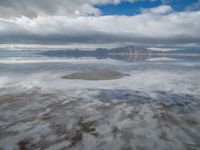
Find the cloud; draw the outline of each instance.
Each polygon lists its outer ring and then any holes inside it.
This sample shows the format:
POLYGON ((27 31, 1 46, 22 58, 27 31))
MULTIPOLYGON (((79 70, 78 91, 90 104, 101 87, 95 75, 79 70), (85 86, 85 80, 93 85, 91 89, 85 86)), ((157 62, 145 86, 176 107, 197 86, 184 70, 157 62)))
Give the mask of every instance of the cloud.
POLYGON ((160 14, 167 14, 173 12, 173 8, 171 6, 167 5, 161 5, 161 6, 153 8, 147 9, 142 9, 142 12, 145 13, 160 14))
POLYGON ((21 0, 11 1, 5 0, 1 0, 0 3, 0 16, 1 18, 18 17, 24 16, 32 18, 39 16, 49 16, 58 15, 73 16, 91 14, 95 15, 99 15, 100 11, 92 6, 89 0, 84 0, 86 1, 80 0, 72 0, 74 1, 68 0, 21 0))
POLYGON ((140 0, 62 0, 14 0, 16 1, 0 0, 0 44, 69 44, 111 44, 118 43, 125 44, 123 43, 142 44, 164 44, 168 45, 179 44, 183 44, 200 45, 200 36, 198 33, 200 25, 200 11, 196 11, 178 12, 174 11, 172 7, 168 5, 163 5, 153 8, 147 9, 143 9, 139 15, 131 16, 101 16, 101 11, 94 6, 101 5, 112 4, 116 5, 126 1, 133 2, 140 0))
POLYGON ((15 43, 48 44, 62 44, 77 43, 92 44, 96 43, 101 44, 120 43, 124 43, 157 44, 189 44, 193 43, 200 44, 200 36, 198 32, 200 25, 200 11, 190 12, 172 12, 168 14, 163 15, 163 12, 167 12, 171 9, 164 9, 168 11, 156 11, 156 14, 151 11, 159 10, 164 7, 160 7, 135 16, 101 16, 97 17, 93 16, 84 16, 73 18, 74 17, 58 16, 48 16, 50 17, 39 16, 35 18, 22 17, 13 19, 0 19, 0 41, 2 44, 9 43, 15 43))
POLYGON ((102 13, 101 12, 97 7, 96 9, 95 5, 118 4, 124 1, 134 2, 139 0, 1 0, 0 3, 0 17, 3 18, 18 17, 25 16, 31 18, 33 18, 39 16, 68 16, 72 17, 81 16, 93 15, 98 16, 102 13))

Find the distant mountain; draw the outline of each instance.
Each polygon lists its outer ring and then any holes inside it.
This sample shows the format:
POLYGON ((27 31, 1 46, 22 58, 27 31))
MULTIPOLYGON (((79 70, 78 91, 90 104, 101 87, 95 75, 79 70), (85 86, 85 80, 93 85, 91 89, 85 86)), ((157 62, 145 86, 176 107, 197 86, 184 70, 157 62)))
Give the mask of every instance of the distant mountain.
POLYGON ((144 47, 134 46, 127 46, 125 47, 121 47, 110 49, 110 52, 118 52, 125 51, 136 50, 143 51, 147 51, 149 50, 144 47))
POLYGON ((151 53, 153 52, 143 47, 129 46, 125 46, 127 47, 122 47, 110 49, 109 52, 109 53, 113 55, 113 54, 128 55, 132 55, 147 54, 151 53))
POLYGON ((170 55, 174 54, 181 55, 179 54, 185 55, 183 54, 188 55, 192 55, 196 54, 200 55, 200 50, 190 49, 177 50, 169 51, 156 51, 150 50, 144 47, 132 46, 128 46, 126 47, 122 47, 111 49, 109 51, 110 54, 123 55, 170 55))
POLYGON ((73 50, 54 50, 46 51, 39 53, 42 55, 54 57, 73 57, 77 58, 82 57, 95 57, 99 59, 112 58, 112 59, 125 60, 144 60, 148 58, 155 57, 177 57, 182 56, 180 57, 187 56, 185 57, 190 56, 197 55, 199 58, 200 54, 200 51, 196 50, 186 50, 166 51, 153 51, 148 49, 144 47, 132 46, 127 46, 125 47, 120 47, 111 49, 99 48, 95 50, 91 51, 92 50, 77 50, 79 49, 73 50))
POLYGON ((105 58, 109 57, 108 55, 108 51, 110 50, 100 48, 98 49, 94 50, 96 51, 86 50, 77 50, 79 49, 73 50, 53 50, 41 52, 40 54, 47 56, 56 57, 73 57, 77 58, 82 57, 95 57, 101 59, 101 58, 105 58))
POLYGON ((45 51, 40 54, 51 56, 60 56, 77 57, 93 57, 91 56, 98 57, 110 57, 110 55, 137 55, 144 54, 142 55, 148 54, 153 52, 145 48, 141 47, 131 46, 126 46, 128 47, 123 47, 115 48, 111 49, 99 48, 93 51, 85 50, 83 50, 85 51, 76 49, 74 50, 64 50, 46 51, 45 51))

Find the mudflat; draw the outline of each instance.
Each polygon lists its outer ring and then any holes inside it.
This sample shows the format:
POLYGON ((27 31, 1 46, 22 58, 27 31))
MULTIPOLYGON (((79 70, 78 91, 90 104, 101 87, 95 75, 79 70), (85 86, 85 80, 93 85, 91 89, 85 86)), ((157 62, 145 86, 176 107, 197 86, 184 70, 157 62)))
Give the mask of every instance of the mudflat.
POLYGON ((108 80, 119 79, 125 76, 129 76, 129 74, 122 73, 117 71, 107 70, 87 70, 83 71, 77 72, 61 77, 64 79, 75 79, 90 80, 108 80))

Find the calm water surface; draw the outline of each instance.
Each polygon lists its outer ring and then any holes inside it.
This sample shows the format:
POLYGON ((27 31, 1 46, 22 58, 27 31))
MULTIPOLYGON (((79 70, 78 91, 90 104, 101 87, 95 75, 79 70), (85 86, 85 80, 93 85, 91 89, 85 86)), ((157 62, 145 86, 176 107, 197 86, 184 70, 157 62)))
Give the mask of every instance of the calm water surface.
POLYGON ((144 57, 110 58, 98 59, 94 57, 81 57, 77 58, 69 57, 51 57, 40 54, 38 51, 8 51, 0 50, 0 149, 10 150, 17 149, 21 150, 38 149, 59 150, 63 149, 76 150, 82 149, 89 150, 126 150, 130 149, 141 150, 151 149, 156 150, 179 150, 200 149, 200 56, 158 57, 144 57), (62 77, 79 72, 84 73, 103 72, 109 76, 109 80, 92 80, 72 79, 65 79, 62 77), (109 74, 108 71, 121 73, 126 75, 116 79, 109 74))

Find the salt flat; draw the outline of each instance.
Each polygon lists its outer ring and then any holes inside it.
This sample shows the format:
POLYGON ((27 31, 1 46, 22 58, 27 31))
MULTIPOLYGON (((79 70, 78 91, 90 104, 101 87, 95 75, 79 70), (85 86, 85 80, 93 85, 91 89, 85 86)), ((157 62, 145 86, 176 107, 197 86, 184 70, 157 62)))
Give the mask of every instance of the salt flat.
MULTIPOLYGON (((0 63, 0 148, 5 150, 20 149, 48 149, 52 150, 69 149, 73 150, 80 149, 94 150, 111 149, 115 150, 128 149, 153 149, 155 150, 200 149, 200 113, 199 109, 200 99, 200 61, 195 62, 182 59, 178 61, 169 61, 163 60, 126 62, 117 60, 100 60, 93 58, 70 59, 64 58, 55 62, 55 58, 46 58, 47 62, 43 62, 39 61, 18 63, 0 63), (93 73, 93 77, 102 73, 100 70, 104 70, 102 76, 108 73, 115 76, 117 73, 117 78, 109 78, 109 80, 83 80, 82 77, 62 79, 67 75, 73 75, 78 72, 87 77, 93 73), (94 70, 98 70, 94 74, 94 70)), ((21 58, 20 59, 25 60, 28 58, 21 58)))

